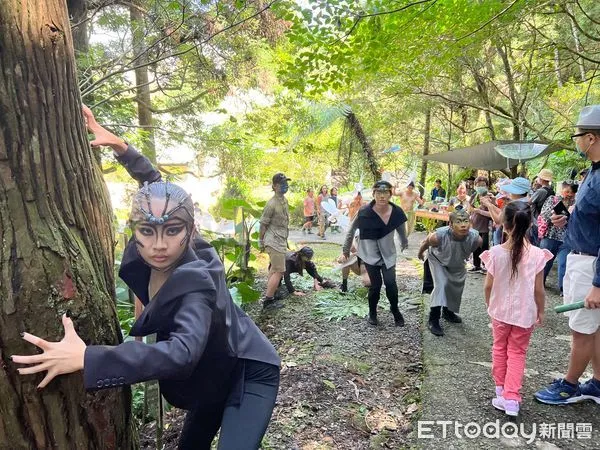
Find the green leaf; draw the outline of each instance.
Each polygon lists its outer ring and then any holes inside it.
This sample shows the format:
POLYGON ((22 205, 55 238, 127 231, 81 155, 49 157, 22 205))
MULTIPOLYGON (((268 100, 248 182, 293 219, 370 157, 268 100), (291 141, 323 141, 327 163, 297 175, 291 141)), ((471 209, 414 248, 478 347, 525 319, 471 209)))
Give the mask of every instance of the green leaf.
POLYGON ((321 381, 323 382, 323 384, 328 388, 332 390, 334 390, 336 389, 336 385, 331 381, 326 379, 321 381))
POLYGON ((240 282, 235 284, 237 291, 241 297, 241 304, 247 304, 255 302, 260 299, 261 295, 260 291, 255 290, 251 286, 244 282, 240 282))

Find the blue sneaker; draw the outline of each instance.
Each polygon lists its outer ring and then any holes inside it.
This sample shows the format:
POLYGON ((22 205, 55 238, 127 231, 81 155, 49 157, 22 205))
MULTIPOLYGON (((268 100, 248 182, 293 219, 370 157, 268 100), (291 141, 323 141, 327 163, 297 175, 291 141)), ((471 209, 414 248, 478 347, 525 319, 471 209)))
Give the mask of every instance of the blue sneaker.
POLYGON ((555 379, 548 387, 535 393, 534 396, 539 402, 547 404, 556 405, 575 403, 582 400, 579 386, 573 386, 569 384, 563 379, 555 379))
POLYGON ((592 378, 586 382, 579 385, 580 394, 581 394, 580 400, 592 400, 599 404, 600 404, 600 381, 595 380, 592 378))

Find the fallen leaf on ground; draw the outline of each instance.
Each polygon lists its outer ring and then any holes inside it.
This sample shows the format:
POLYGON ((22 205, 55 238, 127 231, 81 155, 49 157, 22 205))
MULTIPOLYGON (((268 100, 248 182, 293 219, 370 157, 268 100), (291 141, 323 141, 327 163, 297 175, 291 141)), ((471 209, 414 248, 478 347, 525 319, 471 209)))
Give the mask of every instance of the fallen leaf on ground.
POLYGON ((381 431, 385 429, 392 431, 395 431, 397 428, 397 423, 396 419, 385 411, 380 409, 375 409, 368 412, 365 416, 365 421, 368 428, 371 432, 381 431))
POLYGON ((417 403, 413 403, 409 405, 406 411, 406 414, 409 415, 414 413, 418 411, 419 407, 418 407, 417 403))

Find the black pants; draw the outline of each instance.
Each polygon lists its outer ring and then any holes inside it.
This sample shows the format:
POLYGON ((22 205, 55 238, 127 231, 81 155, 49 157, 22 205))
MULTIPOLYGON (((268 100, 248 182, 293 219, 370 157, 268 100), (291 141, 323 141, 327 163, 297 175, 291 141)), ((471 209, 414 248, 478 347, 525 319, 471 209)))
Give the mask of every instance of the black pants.
POLYGON ((279 384, 279 367, 269 364, 246 359, 244 373, 244 388, 240 404, 236 406, 228 406, 224 404, 209 408, 203 405, 187 413, 185 421, 179 442, 179 450, 208 450, 220 427, 220 434, 218 446, 218 450, 258 449, 268 426, 275 403, 279 384))
POLYGON ((481 261, 480 256, 485 250, 489 250, 489 233, 480 233, 480 237, 481 237, 483 242, 482 245, 473 252, 473 264, 475 268, 481 268, 481 261))
POLYGON ((371 314, 376 313, 377 305, 380 298, 380 291, 383 283, 385 283, 386 294, 389 301, 391 311, 395 311, 398 310, 398 289, 396 281, 395 265, 388 269, 384 266, 375 266, 364 263, 371 282, 368 293, 369 309, 371 314))

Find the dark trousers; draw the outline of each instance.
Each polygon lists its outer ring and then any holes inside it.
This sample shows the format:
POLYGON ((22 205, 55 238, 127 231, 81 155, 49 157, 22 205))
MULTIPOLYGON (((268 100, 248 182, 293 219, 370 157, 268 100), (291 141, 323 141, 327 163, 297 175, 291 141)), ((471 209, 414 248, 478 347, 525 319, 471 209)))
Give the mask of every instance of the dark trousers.
POLYGON ((483 242, 482 245, 473 252, 473 264, 475 268, 481 268, 481 261, 480 256, 484 251, 489 249, 489 232, 485 233, 480 233, 480 238, 481 236, 483 242))
POLYGON ((220 427, 220 434, 218 446, 218 450, 258 449, 268 426, 275 403, 279 384, 279 367, 269 364, 246 359, 244 373, 244 388, 240 404, 236 406, 217 405, 211 408, 203 405, 187 413, 179 443, 179 450, 210 450, 212 442, 220 427))
POLYGON ((398 310, 398 289, 396 281, 395 265, 388 269, 384 266, 374 266, 364 263, 371 282, 368 293, 369 309, 371 314, 376 313, 377 305, 380 298, 381 285, 385 283, 386 294, 389 301, 391 311, 395 311, 398 310))

